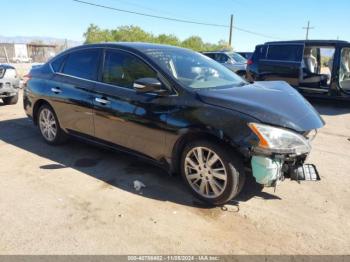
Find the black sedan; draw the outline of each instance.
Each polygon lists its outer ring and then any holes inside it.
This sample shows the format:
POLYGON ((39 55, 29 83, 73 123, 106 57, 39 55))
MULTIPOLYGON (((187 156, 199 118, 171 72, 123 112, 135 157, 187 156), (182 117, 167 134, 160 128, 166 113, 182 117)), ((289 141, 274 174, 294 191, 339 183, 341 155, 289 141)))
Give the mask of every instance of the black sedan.
POLYGON ((67 50, 43 65, 32 69, 24 91, 24 109, 38 127, 46 143, 54 145, 64 142, 68 136, 73 136, 144 157, 164 167, 172 173, 180 173, 189 187, 196 196, 212 204, 217 205, 225 203, 237 195, 244 184, 246 167, 250 167, 257 182, 269 186, 275 186, 277 182, 301 168, 311 148, 309 138, 325 124, 312 106, 290 86, 283 82, 265 82, 250 84, 220 64, 205 56, 189 50, 170 46, 139 43, 107 43, 103 44, 86 45, 67 50))

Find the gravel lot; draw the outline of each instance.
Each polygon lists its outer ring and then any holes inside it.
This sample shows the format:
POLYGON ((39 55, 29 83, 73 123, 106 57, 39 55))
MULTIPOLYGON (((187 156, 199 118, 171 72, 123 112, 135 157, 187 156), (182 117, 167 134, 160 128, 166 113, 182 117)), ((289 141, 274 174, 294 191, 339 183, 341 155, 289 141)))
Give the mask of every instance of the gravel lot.
POLYGON ((320 103, 315 104, 327 123, 316 138, 309 162, 316 164, 322 178, 321 182, 305 182, 300 185, 296 182, 286 181, 279 186, 276 192, 272 189, 258 190, 251 181, 235 204, 227 205, 227 209, 209 208, 202 205, 190 195, 178 177, 170 177, 163 171, 134 157, 106 150, 75 141, 59 147, 50 147, 43 142, 37 130, 26 117, 20 101, 16 106, 0 106, 0 254, 209 254, 350 254, 350 140, 350 107, 320 103), (134 180, 140 180, 148 186, 140 193, 135 192, 132 184, 134 180))

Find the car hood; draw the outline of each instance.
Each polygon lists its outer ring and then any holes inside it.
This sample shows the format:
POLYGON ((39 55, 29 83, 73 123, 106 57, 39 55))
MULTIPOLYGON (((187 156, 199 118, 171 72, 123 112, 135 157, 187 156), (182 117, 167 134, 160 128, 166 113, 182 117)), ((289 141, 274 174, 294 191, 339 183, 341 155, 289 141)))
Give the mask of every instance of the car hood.
POLYGON ((325 123, 319 114, 308 101, 301 96, 297 91, 285 82, 279 81, 258 82, 240 87, 236 87, 225 89, 198 90, 197 93, 202 101, 207 104, 218 106, 241 112, 247 114, 263 123, 269 124, 295 130, 298 132, 303 132, 321 128, 325 123))

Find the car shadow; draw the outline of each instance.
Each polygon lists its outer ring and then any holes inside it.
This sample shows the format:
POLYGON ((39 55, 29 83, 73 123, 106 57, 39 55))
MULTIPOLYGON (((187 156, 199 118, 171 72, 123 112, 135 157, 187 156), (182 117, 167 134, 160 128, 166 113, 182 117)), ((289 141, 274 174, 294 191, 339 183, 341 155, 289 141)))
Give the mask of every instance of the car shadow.
MULTIPOLYGON (((180 176, 171 176, 162 169, 144 160, 128 154, 110 150, 91 145, 72 139, 67 143, 61 146, 53 147, 45 143, 41 137, 37 129, 28 118, 23 118, 0 121, 0 146, 2 142, 18 147, 48 160, 48 163, 37 167, 32 167, 47 170, 55 170, 59 169, 72 168, 97 179, 101 181, 101 190, 115 187, 141 196, 161 201, 168 201, 179 204, 193 207, 206 208, 212 207, 196 199, 187 189, 183 183, 180 176), (147 186, 137 193, 133 185, 136 180, 140 181, 147 186)), ((278 197, 262 191, 262 189, 249 174, 246 183, 241 194, 230 204, 237 205, 241 202, 245 202, 254 197, 259 197, 267 200, 280 199, 278 197)))
POLYGON ((337 101, 329 100, 313 99, 309 99, 309 101, 321 115, 334 116, 338 115, 349 114, 350 112, 350 105, 349 101, 337 101))

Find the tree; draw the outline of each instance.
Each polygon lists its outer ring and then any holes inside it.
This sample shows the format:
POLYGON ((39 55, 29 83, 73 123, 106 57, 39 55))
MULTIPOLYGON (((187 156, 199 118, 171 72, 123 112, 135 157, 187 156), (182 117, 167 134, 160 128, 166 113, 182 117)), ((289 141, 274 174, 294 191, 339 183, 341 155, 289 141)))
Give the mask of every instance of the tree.
POLYGON ((221 40, 216 44, 208 43, 204 43, 202 39, 198 36, 192 36, 182 41, 176 36, 172 34, 161 34, 156 36, 151 33, 145 31, 141 28, 137 26, 122 26, 115 28, 117 29, 109 30, 107 29, 103 30, 96 25, 90 24, 87 30, 84 34, 85 39, 85 43, 90 44, 90 43, 107 42, 115 41, 116 42, 145 42, 165 44, 176 46, 180 46, 198 51, 205 51, 220 50, 228 47, 227 42, 221 40))
POLYGON ((191 36, 183 41, 181 45, 183 47, 195 50, 195 51, 199 51, 203 50, 204 44, 202 40, 199 36, 191 36))
POLYGON ((121 26, 111 32, 113 40, 113 41, 128 42, 154 42, 154 36, 150 33, 144 31, 144 30, 137 26, 121 26))
POLYGON ((102 30, 97 26, 91 23, 87 30, 84 34, 85 39, 85 43, 88 44, 102 42, 108 42, 113 41, 112 35, 110 31, 108 30, 102 30))
POLYGON ((181 41, 174 35, 170 34, 169 35, 165 34, 160 34, 155 40, 156 43, 172 45, 176 46, 180 46, 181 45, 181 41))

